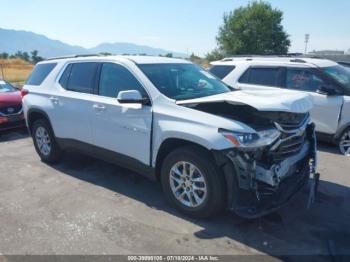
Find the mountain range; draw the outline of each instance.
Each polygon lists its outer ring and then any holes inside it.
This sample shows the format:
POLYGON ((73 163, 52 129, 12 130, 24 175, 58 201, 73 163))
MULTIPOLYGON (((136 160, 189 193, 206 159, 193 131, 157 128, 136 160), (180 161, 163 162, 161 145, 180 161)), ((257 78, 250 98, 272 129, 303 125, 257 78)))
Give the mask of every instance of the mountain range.
POLYGON ((28 52, 35 50, 39 50, 39 55, 45 58, 77 54, 95 54, 105 52, 117 55, 120 54, 136 54, 159 55, 164 55, 168 53, 172 53, 174 57, 186 57, 187 55, 183 53, 170 51, 164 49, 130 43, 119 42, 113 43, 102 43, 92 48, 85 48, 81 46, 72 45, 56 40, 51 39, 43 35, 31 32, 6 29, 0 28, 0 53, 5 52, 11 54, 15 54, 17 51, 28 52))

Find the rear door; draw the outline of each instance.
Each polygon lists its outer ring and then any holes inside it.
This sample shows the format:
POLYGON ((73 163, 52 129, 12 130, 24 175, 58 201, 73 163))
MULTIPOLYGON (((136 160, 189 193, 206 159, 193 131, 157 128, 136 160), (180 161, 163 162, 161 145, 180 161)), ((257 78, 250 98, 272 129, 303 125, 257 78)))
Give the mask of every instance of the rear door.
POLYGON ((95 97, 93 105, 94 111, 92 119, 93 137, 95 146, 112 151, 119 154, 119 160, 127 164, 132 160, 137 160, 146 165, 150 164, 152 112, 152 105, 130 104, 122 104, 117 101, 117 96, 120 91, 133 90, 137 90, 141 93, 143 97, 148 97, 148 95, 138 79, 123 65, 115 63, 104 63, 101 67, 98 87, 98 96, 95 97))
POLYGON ((54 108, 54 118, 53 123, 56 136, 60 138, 69 139, 84 142, 91 145, 93 142, 92 136, 91 121, 93 114, 93 104, 92 100, 96 84, 97 71, 99 64, 94 62, 83 62, 81 63, 72 63, 67 65, 57 84, 59 92, 49 98, 53 108, 54 108))
POLYGON ((247 69, 239 79, 237 84, 239 88, 243 89, 256 90, 266 89, 281 88, 283 87, 284 67, 274 66, 252 66, 247 69))
POLYGON ((323 133, 330 134, 335 134, 337 129, 342 105, 343 103, 343 99, 342 95, 331 95, 333 96, 317 93, 316 91, 322 86, 329 86, 334 84, 330 82, 322 76, 322 74, 318 73, 316 69, 310 68, 286 68, 285 86, 287 89, 300 91, 311 95, 313 99, 314 106, 310 113, 313 121, 316 125, 316 130, 323 133))

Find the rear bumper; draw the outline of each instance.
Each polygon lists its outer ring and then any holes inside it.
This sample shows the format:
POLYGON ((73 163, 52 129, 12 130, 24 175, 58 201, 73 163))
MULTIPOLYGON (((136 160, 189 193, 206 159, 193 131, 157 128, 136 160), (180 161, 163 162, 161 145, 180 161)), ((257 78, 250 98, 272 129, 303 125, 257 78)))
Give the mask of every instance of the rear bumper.
POLYGON ((310 174, 316 170, 316 139, 313 123, 306 129, 307 135, 306 140, 301 150, 296 154, 285 159, 277 164, 267 164, 256 155, 260 154, 255 152, 249 155, 245 152, 240 152, 239 150, 219 151, 213 152, 217 163, 221 167, 224 172, 227 184, 228 204, 228 208, 240 216, 248 218, 256 218, 275 211, 290 201, 301 189, 307 185, 310 178, 310 174))

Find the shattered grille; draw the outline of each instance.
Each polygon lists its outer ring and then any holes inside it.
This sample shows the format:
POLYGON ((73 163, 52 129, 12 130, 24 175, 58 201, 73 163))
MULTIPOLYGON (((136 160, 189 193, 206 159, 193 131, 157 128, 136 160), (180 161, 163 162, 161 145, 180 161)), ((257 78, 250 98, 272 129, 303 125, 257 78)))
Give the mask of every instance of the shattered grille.
POLYGON ((274 151, 271 152, 272 157, 275 162, 283 161, 285 159, 299 152, 304 144, 306 139, 306 132, 302 132, 304 133, 300 136, 295 137, 281 143, 279 147, 274 151))
POLYGON ((290 120, 288 121, 280 122, 276 122, 285 130, 290 130, 299 129, 309 118, 310 117, 309 114, 302 114, 304 115, 298 114, 291 114, 290 116, 290 120))
POLYGON ((309 119, 309 115, 304 115, 304 118, 299 120, 298 124, 294 124, 288 123, 279 124, 282 134, 280 138, 280 144, 277 148, 270 151, 270 155, 272 158, 273 162, 280 162, 287 158, 300 152, 306 140, 307 134, 305 125, 307 124, 309 119))

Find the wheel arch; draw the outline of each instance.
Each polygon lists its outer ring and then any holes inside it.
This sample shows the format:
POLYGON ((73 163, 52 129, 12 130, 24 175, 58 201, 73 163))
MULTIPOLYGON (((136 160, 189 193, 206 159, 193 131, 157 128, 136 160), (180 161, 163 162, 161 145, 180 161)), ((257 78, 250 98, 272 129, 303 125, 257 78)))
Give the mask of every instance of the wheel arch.
POLYGON ((340 138, 344 131, 350 128, 350 121, 344 124, 339 128, 337 132, 334 136, 334 140, 337 141, 338 141, 339 137, 340 138))
POLYGON ((164 160, 168 154, 178 148, 184 147, 187 146, 191 146, 207 152, 213 157, 213 160, 215 160, 211 150, 210 150, 204 146, 194 142, 188 140, 177 138, 166 138, 161 144, 157 152, 157 154, 155 164, 155 172, 157 180, 159 181, 161 168, 164 160))
POLYGON ((33 109, 29 109, 27 115, 27 125, 29 133, 31 134, 32 126, 35 121, 39 119, 45 119, 48 123, 53 133, 53 130, 49 116, 42 110, 41 109, 31 108, 33 109))

